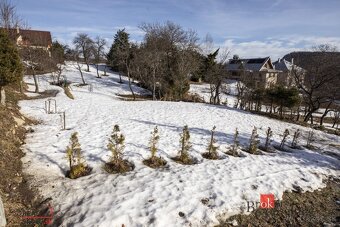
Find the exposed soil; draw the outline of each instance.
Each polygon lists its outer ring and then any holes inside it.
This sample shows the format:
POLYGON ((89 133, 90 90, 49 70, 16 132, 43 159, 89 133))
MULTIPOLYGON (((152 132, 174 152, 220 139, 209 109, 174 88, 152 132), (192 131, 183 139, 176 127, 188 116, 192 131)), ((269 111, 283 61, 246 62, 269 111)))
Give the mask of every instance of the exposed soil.
POLYGON ((271 209, 263 209, 259 208, 250 214, 248 215, 235 215, 222 222, 218 227, 241 226, 253 227, 257 226, 261 227, 280 226, 303 226, 307 227, 316 226, 340 226, 340 179, 332 179, 327 183, 327 187, 317 191, 301 193, 297 192, 284 192, 283 199, 279 204, 275 202, 275 208, 271 209))
MULTIPOLYGON (((0 195, 4 204, 5 213, 7 222, 7 226, 34 226, 33 222, 25 220, 21 217, 25 216, 42 214, 44 212, 42 207, 45 205, 38 193, 38 192, 31 188, 28 183, 29 176, 23 173, 21 158, 25 155, 21 149, 21 145, 24 144, 25 135, 33 130, 29 129, 27 130, 22 126, 38 123, 26 118, 20 114, 17 104, 18 100, 26 98, 23 94, 20 93, 18 88, 13 86, 11 87, 7 86, 6 89, 6 96, 7 98, 6 107, 0 107, 0 172, 0 195)), ((40 223, 39 221, 34 223, 40 223)))

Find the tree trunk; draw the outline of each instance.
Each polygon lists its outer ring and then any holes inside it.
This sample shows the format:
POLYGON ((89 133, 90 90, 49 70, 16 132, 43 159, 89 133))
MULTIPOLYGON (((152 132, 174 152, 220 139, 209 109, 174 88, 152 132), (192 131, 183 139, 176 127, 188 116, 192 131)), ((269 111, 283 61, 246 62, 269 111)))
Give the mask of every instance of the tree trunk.
POLYGON ((298 122, 300 118, 300 106, 298 106, 297 112, 297 116, 296 121, 298 122))
POLYGON ((152 92, 153 96, 153 100, 156 100, 156 93, 155 95, 156 91, 156 78, 155 80, 156 75, 154 74, 156 74, 155 69, 154 67, 153 72, 153 91, 152 92))
POLYGON ((330 110, 329 109, 333 102, 332 100, 331 102, 329 102, 323 114, 320 119, 320 126, 323 125, 323 121, 326 116, 330 110))
POLYGON ((86 62, 87 68, 87 70, 85 71, 90 72, 89 68, 89 64, 87 63, 86 62))
POLYGON ((134 102, 136 98, 133 90, 131 84, 130 71, 128 65, 126 65, 127 71, 128 80, 129 84, 129 88, 132 94, 133 98, 134 102))
POLYGON ((220 105, 220 88, 222 83, 220 82, 222 81, 219 81, 216 86, 214 100, 214 104, 220 105))
POLYGON ((100 78, 99 71, 99 65, 96 65, 96 68, 97 78, 100 78))
POLYGON ((0 104, 1 106, 5 106, 6 104, 6 98, 5 91, 3 86, 0 86, 0 104))
POLYGON ((39 87, 37 79, 37 77, 34 72, 33 75, 35 86, 35 93, 38 93, 39 91, 39 87))
POLYGON ((107 65, 105 65, 104 70, 104 76, 107 76, 107 73, 106 75, 107 71, 107 65))
POLYGON ((119 73, 119 83, 123 83, 122 80, 121 73, 119 73))
POLYGON ((86 83, 84 79, 82 71, 80 67, 78 69, 81 75, 81 78, 84 86, 86 83))

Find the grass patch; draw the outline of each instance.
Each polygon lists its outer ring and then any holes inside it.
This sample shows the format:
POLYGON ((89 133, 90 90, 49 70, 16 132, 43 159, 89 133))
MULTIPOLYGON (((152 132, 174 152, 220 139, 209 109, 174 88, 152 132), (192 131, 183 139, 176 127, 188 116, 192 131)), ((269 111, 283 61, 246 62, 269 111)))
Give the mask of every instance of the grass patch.
POLYGON ((71 179, 75 179, 81 177, 86 176, 90 174, 92 170, 92 168, 83 164, 80 164, 72 166, 71 170, 68 170, 66 173, 66 177, 70 178, 71 179))
POLYGON ((65 94, 68 98, 73 99, 74 99, 74 97, 72 93, 71 92, 69 87, 63 87, 65 94))
POLYGON ((123 173, 131 171, 134 169, 134 164, 130 162, 127 160, 120 160, 117 162, 109 162, 104 164, 104 167, 103 167, 106 172, 113 174, 119 173, 123 173))
POLYGON ((206 152, 202 154, 202 157, 206 159, 215 160, 219 160, 220 158, 218 154, 214 152, 206 152))
POLYGON ((143 161, 143 165, 144 164, 150 167, 151 168, 155 168, 153 169, 165 167, 167 164, 167 163, 164 159, 160 157, 155 156, 153 157, 152 157, 143 161))
POLYGON ((197 164, 198 162, 197 160, 191 157, 190 156, 186 158, 182 158, 181 156, 177 156, 172 158, 170 158, 174 161, 180 164, 186 165, 190 165, 197 164))

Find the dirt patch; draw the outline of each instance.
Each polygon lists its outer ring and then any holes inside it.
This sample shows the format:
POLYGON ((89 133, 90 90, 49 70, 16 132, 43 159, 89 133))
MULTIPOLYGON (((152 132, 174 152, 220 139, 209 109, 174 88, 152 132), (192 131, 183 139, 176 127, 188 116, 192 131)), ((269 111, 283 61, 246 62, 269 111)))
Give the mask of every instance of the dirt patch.
POLYGON ((340 179, 333 179, 328 182, 326 187, 318 191, 301 193, 295 192, 285 192, 283 198, 278 207, 275 203, 275 208, 271 209, 257 209, 249 215, 236 215, 231 217, 221 224, 218 227, 241 226, 247 226, 251 227, 256 226, 266 227, 273 226, 336 226, 340 226, 340 179))
POLYGON ((25 175, 22 170, 22 165, 21 158, 25 155, 20 148, 24 141, 27 132, 23 125, 36 123, 20 115, 19 108, 16 104, 18 100, 24 98, 24 95, 20 93, 18 87, 6 87, 7 107, 0 107, 0 167, 1 171, 0 184, 0 195, 3 200, 7 222, 7 226, 31 226, 28 222, 23 222, 22 216, 38 214, 40 209, 40 198, 37 192, 30 188, 28 182, 29 176, 25 175))

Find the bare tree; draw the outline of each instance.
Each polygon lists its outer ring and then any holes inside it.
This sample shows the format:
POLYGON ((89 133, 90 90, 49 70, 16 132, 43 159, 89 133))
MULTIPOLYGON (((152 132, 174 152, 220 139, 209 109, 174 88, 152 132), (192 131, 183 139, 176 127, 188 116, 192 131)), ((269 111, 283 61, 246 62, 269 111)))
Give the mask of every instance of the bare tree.
POLYGON ((327 45, 323 45, 314 48, 314 52, 304 53, 303 52, 298 55, 296 61, 297 64, 302 64, 305 71, 293 68, 292 72, 297 86, 301 91, 303 95, 307 107, 305 110, 306 113, 304 118, 304 122, 308 122, 310 119, 313 125, 313 114, 323 105, 332 102, 332 94, 336 94, 339 93, 339 86, 337 86, 338 82, 339 74, 339 68, 338 64, 339 60, 339 56, 331 54, 325 50, 331 50, 327 45))
POLYGON ((73 43, 75 46, 77 50, 82 56, 87 67, 87 70, 85 71, 89 72, 90 71, 89 66, 91 57, 93 56, 94 50, 94 44, 93 40, 89 37, 89 35, 84 33, 80 33, 74 38, 73 43))
MULTIPOLYGON (((106 55, 105 52, 105 47, 107 43, 105 39, 104 39, 99 36, 98 35, 95 39, 94 44, 95 49, 94 58, 95 65, 96 67, 97 77, 100 78, 99 71, 99 63, 102 62, 102 61, 106 55)), ((105 72, 106 74, 106 71, 105 72)))
POLYGON ((73 60, 72 61, 71 63, 73 67, 79 71, 83 85, 87 85, 86 84, 83 73, 82 68, 82 64, 80 56, 81 54, 79 50, 77 49, 71 49, 69 50, 68 51, 68 56, 69 60, 73 60))
POLYGON ((0 27, 6 28, 7 29, 19 27, 23 24, 22 20, 17 14, 16 10, 16 6, 12 5, 10 1, 4 0, 0 0, 0 27))
POLYGON ((45 73, 49 71, 49 72, 53 70, 53 61, 50 55, 50 51, 47 46, 43 47, 46 43, 46 39, 43 35, 37 34, 32 39, 25 42, 19 45, 19 52, 22 60, 25 66, 25 73, 33 76, 35 87, 35 92, 38 93, 39 91, 39 87, 37 75, 45 73), (36 45, 39 47, 33 47, 30 45, 36 45))
POLYGON ((165 100, 175 100, 182 99, 184 94, 189 90, 189 78, 192 73, 198 69, 197 64, 196 55, 198 55, 197 34, 190 30, 185 30, 179 25, 167 21, 165 24, 154 23, 150 24, 143 24, 139 27, 146 33, 144 39, 142 46, 146 52, 147 59, 146 64, 150 72, 144 75, 152 82, 149 87, 153 92, 153 99, 156 99, 156 95, 165 100))

